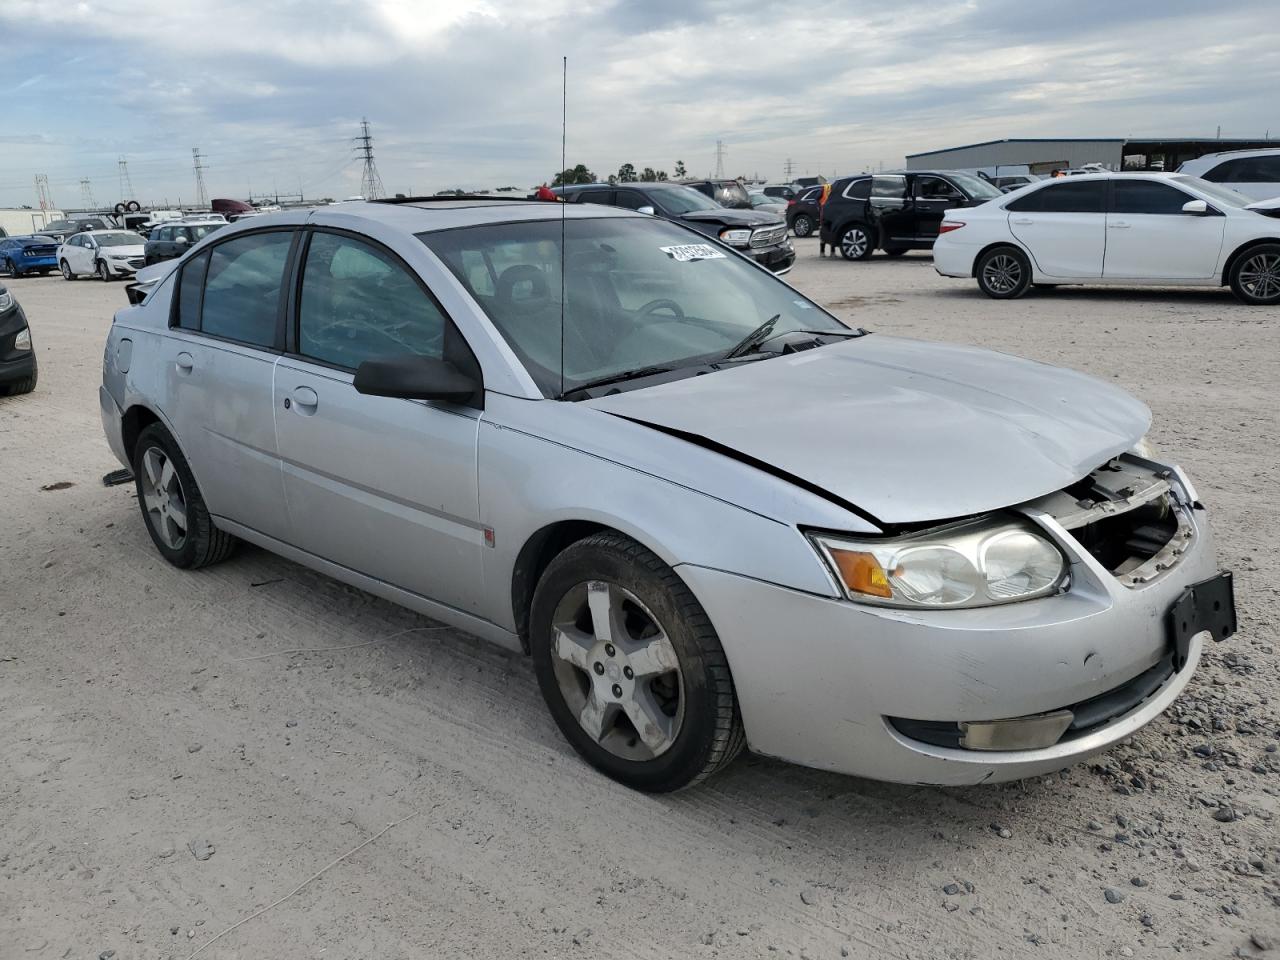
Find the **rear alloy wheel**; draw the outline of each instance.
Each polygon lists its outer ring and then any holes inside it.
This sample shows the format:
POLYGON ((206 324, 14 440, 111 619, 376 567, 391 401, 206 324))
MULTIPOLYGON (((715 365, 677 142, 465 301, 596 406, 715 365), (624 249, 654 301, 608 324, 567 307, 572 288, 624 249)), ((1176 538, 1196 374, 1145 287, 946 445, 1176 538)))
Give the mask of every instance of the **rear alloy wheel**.
POLYGON ((1030 263, 1024 254, 1016 248, 1007 246, 996 248, 984 254, 977 264, 976 277, 980 290, 993 299, 1012 299, 1022 296, 1031 285, 1032 277, 1030 263))
POLYGON ((97 273, 100 279, 105 282, 109 282, 112 278, 110 270, 106 262, 101 260, 97 264, 97 273))
POLYGON ((551 562, 536 588, 530 616, 530 644, 540 689, 560 729, 578 753, 601 772, 635 789, 665 793, 691 785, 729 764, 746 740, 724 651, 704 611, 678 575, 651 552, 618 533, 600 533, 573 544, 551 562))
POLYGON ((6 259, 3 264, 3 272, 8 276, 15 279, 19 278, 20 275, 12 260, 6 259))
POLYGON ((76 278, 69 265, 64 259, 60 263, 60 270, 64 279, 64 280, 71 281, 76 278))
POLYGON ((1230 285, 1237 298, 1245 304, 1254 305, 1272 305, 1280 303, 1280 244, 1263 244, 1248 250, 1237 259, 1230 272, 1230 285))
POLYGON ((796 237, 808 237, 813 233, 815 225, 813 219, 806 214, 799 214, 794 219, 792 225, 792 231, 796 237))
POLYGON ((849 260, 866 260, 871 256, 874 250, 874 245, 868 228, 862 224, 851 224, 840 234, 839 247, 842 256, 849 260))

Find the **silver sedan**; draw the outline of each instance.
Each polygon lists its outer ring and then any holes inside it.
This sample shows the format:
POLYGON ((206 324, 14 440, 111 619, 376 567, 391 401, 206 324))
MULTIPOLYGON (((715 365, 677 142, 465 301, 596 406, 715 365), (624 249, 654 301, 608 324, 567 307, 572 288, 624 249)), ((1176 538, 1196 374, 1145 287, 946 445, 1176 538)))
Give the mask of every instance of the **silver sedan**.
POLYGON ((550 712, 572 746, 593 766, 633 788, 665 792, 694 783, 728 764, 743 747, 816 767, 896 781, 955 784, 1006 780, 1059 769, 1124 739, 1164 710, 1188 682, 1205 641, 1235 629, 1230 576, 1217 572, 1204 509, 1187 476, 1144 444, 1150 412, 1119 389, 1088 376, 975 349, 898 339, 851 328, 735 250, 672 223, 608 207, 469 199, 361 203, 269 215, 213 233, 178 260, 145 269, 107 337, 100 402, 107 442, 134 475, 143 519, 160 554, 177 566, 194 569, 225 558, 242 539, 529 656, 550 712))

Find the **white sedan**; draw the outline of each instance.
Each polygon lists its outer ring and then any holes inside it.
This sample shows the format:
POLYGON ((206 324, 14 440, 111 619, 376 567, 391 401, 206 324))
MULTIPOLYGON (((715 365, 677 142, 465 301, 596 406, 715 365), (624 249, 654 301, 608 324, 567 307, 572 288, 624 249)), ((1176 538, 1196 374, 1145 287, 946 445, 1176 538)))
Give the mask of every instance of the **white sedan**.
POLYGON ((57 250, 58 267, 66 280, 95 275, 105 281, 118 277, 132 275, 145 264, 145 239, 139 234, 122 230, 96 230, 77 233, 67 237, 57 250))
POLYGON ((1095 284, 1170 286, 1229 286, 1246 305, 1280 304, 1280 221, 1273 201, 1249 206, 1249 199, 1231 190, 1186 175, 1103 173, 1056 179, 1033 185, 976 207, 946 211, 933 252, 936 270, 944 276, 975 278, 981 291, 998 300, 1021 297, 1032 285, 1095 284))

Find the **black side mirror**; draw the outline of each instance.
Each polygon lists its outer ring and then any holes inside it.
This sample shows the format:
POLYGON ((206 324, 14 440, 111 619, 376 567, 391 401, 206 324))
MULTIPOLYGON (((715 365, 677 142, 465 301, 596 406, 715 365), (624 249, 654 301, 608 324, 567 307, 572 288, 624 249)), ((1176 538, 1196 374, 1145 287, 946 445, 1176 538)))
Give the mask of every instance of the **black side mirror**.
POLYGON ((481 383, 460 371, 449 362, 431 357, 409 355, 368 360, 361 363, 355 372, 354 387, 362 394, 407 399, 445 401, 482 407, 483 388, 481 383))

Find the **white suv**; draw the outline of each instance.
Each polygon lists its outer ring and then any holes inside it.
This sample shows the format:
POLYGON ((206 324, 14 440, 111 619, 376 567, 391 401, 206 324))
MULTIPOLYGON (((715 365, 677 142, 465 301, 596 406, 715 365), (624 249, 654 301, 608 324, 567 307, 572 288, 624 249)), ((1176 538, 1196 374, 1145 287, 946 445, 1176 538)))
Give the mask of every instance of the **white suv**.
POLYGON ((1255 200, 1265 200, 1280 196, 1280 149, 1236 151, 1206 155, 1179 165, 1178 173, 1198 177, 1205 180, 1237 191, 1255 200))

